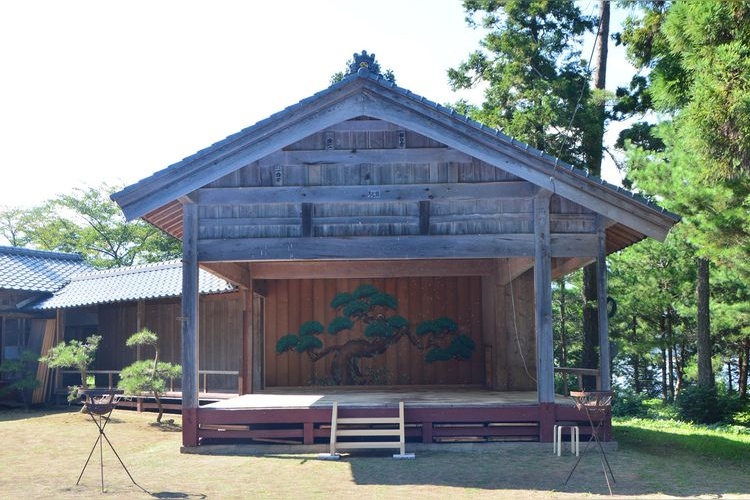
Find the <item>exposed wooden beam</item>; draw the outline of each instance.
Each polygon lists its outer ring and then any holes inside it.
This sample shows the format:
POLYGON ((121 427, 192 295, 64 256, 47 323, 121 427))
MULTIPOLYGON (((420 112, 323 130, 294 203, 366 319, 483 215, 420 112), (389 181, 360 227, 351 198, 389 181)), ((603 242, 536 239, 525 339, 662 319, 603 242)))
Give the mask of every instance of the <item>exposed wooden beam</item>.
POLYGON ((376 149, 330 150, 325 149, 305 150, 284 150, 277 154, 272 154, 260 161, 261 165, 268 163, 287 165, 348 164, 371 163, 445 163, 449 162, 466 163, 472 163, 472 157, 453 148, 443 147, 437 148, 398 148, 376 149))
POLYGON ((396 131, 404 128, 382 120, 371 120, 347 120, 331 126, 325 129, 325 131, 340 132, 365 131, 365 132, 384 131, 396 131))
POLYGON ((198 203, 202 205, 219 205, 279 203, 369 202, 397 201, 402 202, 414 202, 430 200, 437 201, 473 201, 479 199, 512 198, 523 198, 533 196, 538 189, 530 183, 523 181, 510 181, 504 182, 391 185, 339 186, 289 186, 267 187, 215 188, 202 188, 197 191, 198 203))
POLYGON ((556 280, 574 271, 584 267, 594 261, 596 257, 574 257, 570 258, 559 258, 553 259, 552 275, 552 279, 556 280))
POLYGON ((399 260, 393 261, 339 261, 253 262, 251 266, 253 276, 257 279, 314 279, 337 278, 344 276, 348 278, 381 278, 414 277, 478 276, 491 275, 494 271, 494 261, 490 259, 469 259, 429 260, 419 259, 406 261, 399 260))
POLYGON ((499 270, 498 285, 504 286, 534 267, 534 261, 533 257, 521 257, 523 258, 503 259, 499 264, 499 270))
POLYGON ((233 262, 213 262, 211 263, 201 263, 201 267, 202 267, 225 280, 230 282, 246 290, 252 288, 252 279, 246 265, 233 262))
MULTIPOLYGON (((227 261, 322 260, 341 260, 467 258, 523 257, 534 255, 534 234, 504 234, 500 235, 420 236, 374 237, 259 238, 213 239, 201 240, 198 245, 199 259, 204 262, 227 261)), ((558 234, 551 237, 551 252, 553 256, 569 257, 596 253, 596 234, 558 234)))

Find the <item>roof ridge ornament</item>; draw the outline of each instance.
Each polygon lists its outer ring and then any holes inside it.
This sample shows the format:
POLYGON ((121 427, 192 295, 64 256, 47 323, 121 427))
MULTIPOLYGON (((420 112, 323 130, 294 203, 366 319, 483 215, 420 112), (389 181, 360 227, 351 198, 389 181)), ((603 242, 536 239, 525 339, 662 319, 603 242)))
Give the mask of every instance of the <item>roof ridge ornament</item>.
POLYGON ((368 54, 366 50, 362 50, 360 54, 354 53, 353 58, 349 66, 349 74, 359 74, 360 71, 367 71, 376 74, 380 74, 380 69, 379 65, 375 60, 375 53, 368 54))

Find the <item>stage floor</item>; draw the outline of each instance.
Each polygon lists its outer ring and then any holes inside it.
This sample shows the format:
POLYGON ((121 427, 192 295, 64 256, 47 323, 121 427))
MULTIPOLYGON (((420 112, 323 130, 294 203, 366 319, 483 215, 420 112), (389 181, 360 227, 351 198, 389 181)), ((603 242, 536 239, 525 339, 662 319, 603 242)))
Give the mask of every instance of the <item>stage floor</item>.
MULTIPOLYGON (((407 406, 430 407, 508 406, 529 406, 537 404, 537 391, 499 392, 472 387, 464 388, 444 388, 434 387, 421 389, 412 387, 371 388, 367 387, 334 388, 324 387, 286 387, 266 389, 260 393, 243 395, 203 405, 202 408, 235 409, 302 408, 318 408, 331 407, 335 400, 340 406, 355 407, 368 407, 397 406, 399 401, 403 401, 407 406)), ((573 399, 563 396, 556 396, 556 404, 573 406, 573 399)))

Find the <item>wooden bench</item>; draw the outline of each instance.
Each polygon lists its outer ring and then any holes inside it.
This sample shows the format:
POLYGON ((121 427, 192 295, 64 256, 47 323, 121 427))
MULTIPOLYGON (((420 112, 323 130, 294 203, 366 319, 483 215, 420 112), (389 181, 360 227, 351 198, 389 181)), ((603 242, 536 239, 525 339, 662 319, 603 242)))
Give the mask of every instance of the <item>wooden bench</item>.
POLYGON ((336 459, 340 457, 339 451, 365 449, 396 449, 400 452, 392 456, 395 458, 414 458, 414 454, 405 454, 405 445, 404 403, 399 401, 399 415, 394 417, 339 417, 337 402, 333 402, 330 437, 330 453, 318 455, 322 459, 336 459), (342 441, 338 438, 356 438, 352 441, 346 440, 342 441), (381 440, 372 440, 372 438, 390 438, 381 440))

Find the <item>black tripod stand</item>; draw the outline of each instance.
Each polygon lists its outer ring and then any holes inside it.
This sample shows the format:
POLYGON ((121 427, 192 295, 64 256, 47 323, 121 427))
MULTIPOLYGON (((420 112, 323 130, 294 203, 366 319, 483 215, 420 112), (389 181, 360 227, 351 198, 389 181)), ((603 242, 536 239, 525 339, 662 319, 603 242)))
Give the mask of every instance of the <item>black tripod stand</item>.
POLYGON ((575 392, 571 391, 570 395, 575 401, 576 406, 579 411, 585 411, 591 427, 591 435, 583 451, 579 456, 573 468, 570 472, 565 482, 566 486, 593 440, 597 443, 601 453, 600 457, 602 468, 610 495, 613 494, 610 479, 615 482, 615 478, 600 439, 600 435, 603 423, 611 406, 611 401, 614 394, 610 391, 575 392))
POLYGON ((123 391, 116 389, 83 389, 78 392, 84 397, 84 407, 92 419, 98 430, 98 436, 93 445, 83 468, 76 483, 78 485, 98 445, 99 449, 100 461, 101 490, 104 492, 103 442, 106 441, 112 451, 133 483, 144 492, 149 493, 135 481, 120 457, 106 435, 105 428, 109 420, 110 415, 116 406, 119 398, 123 391))

